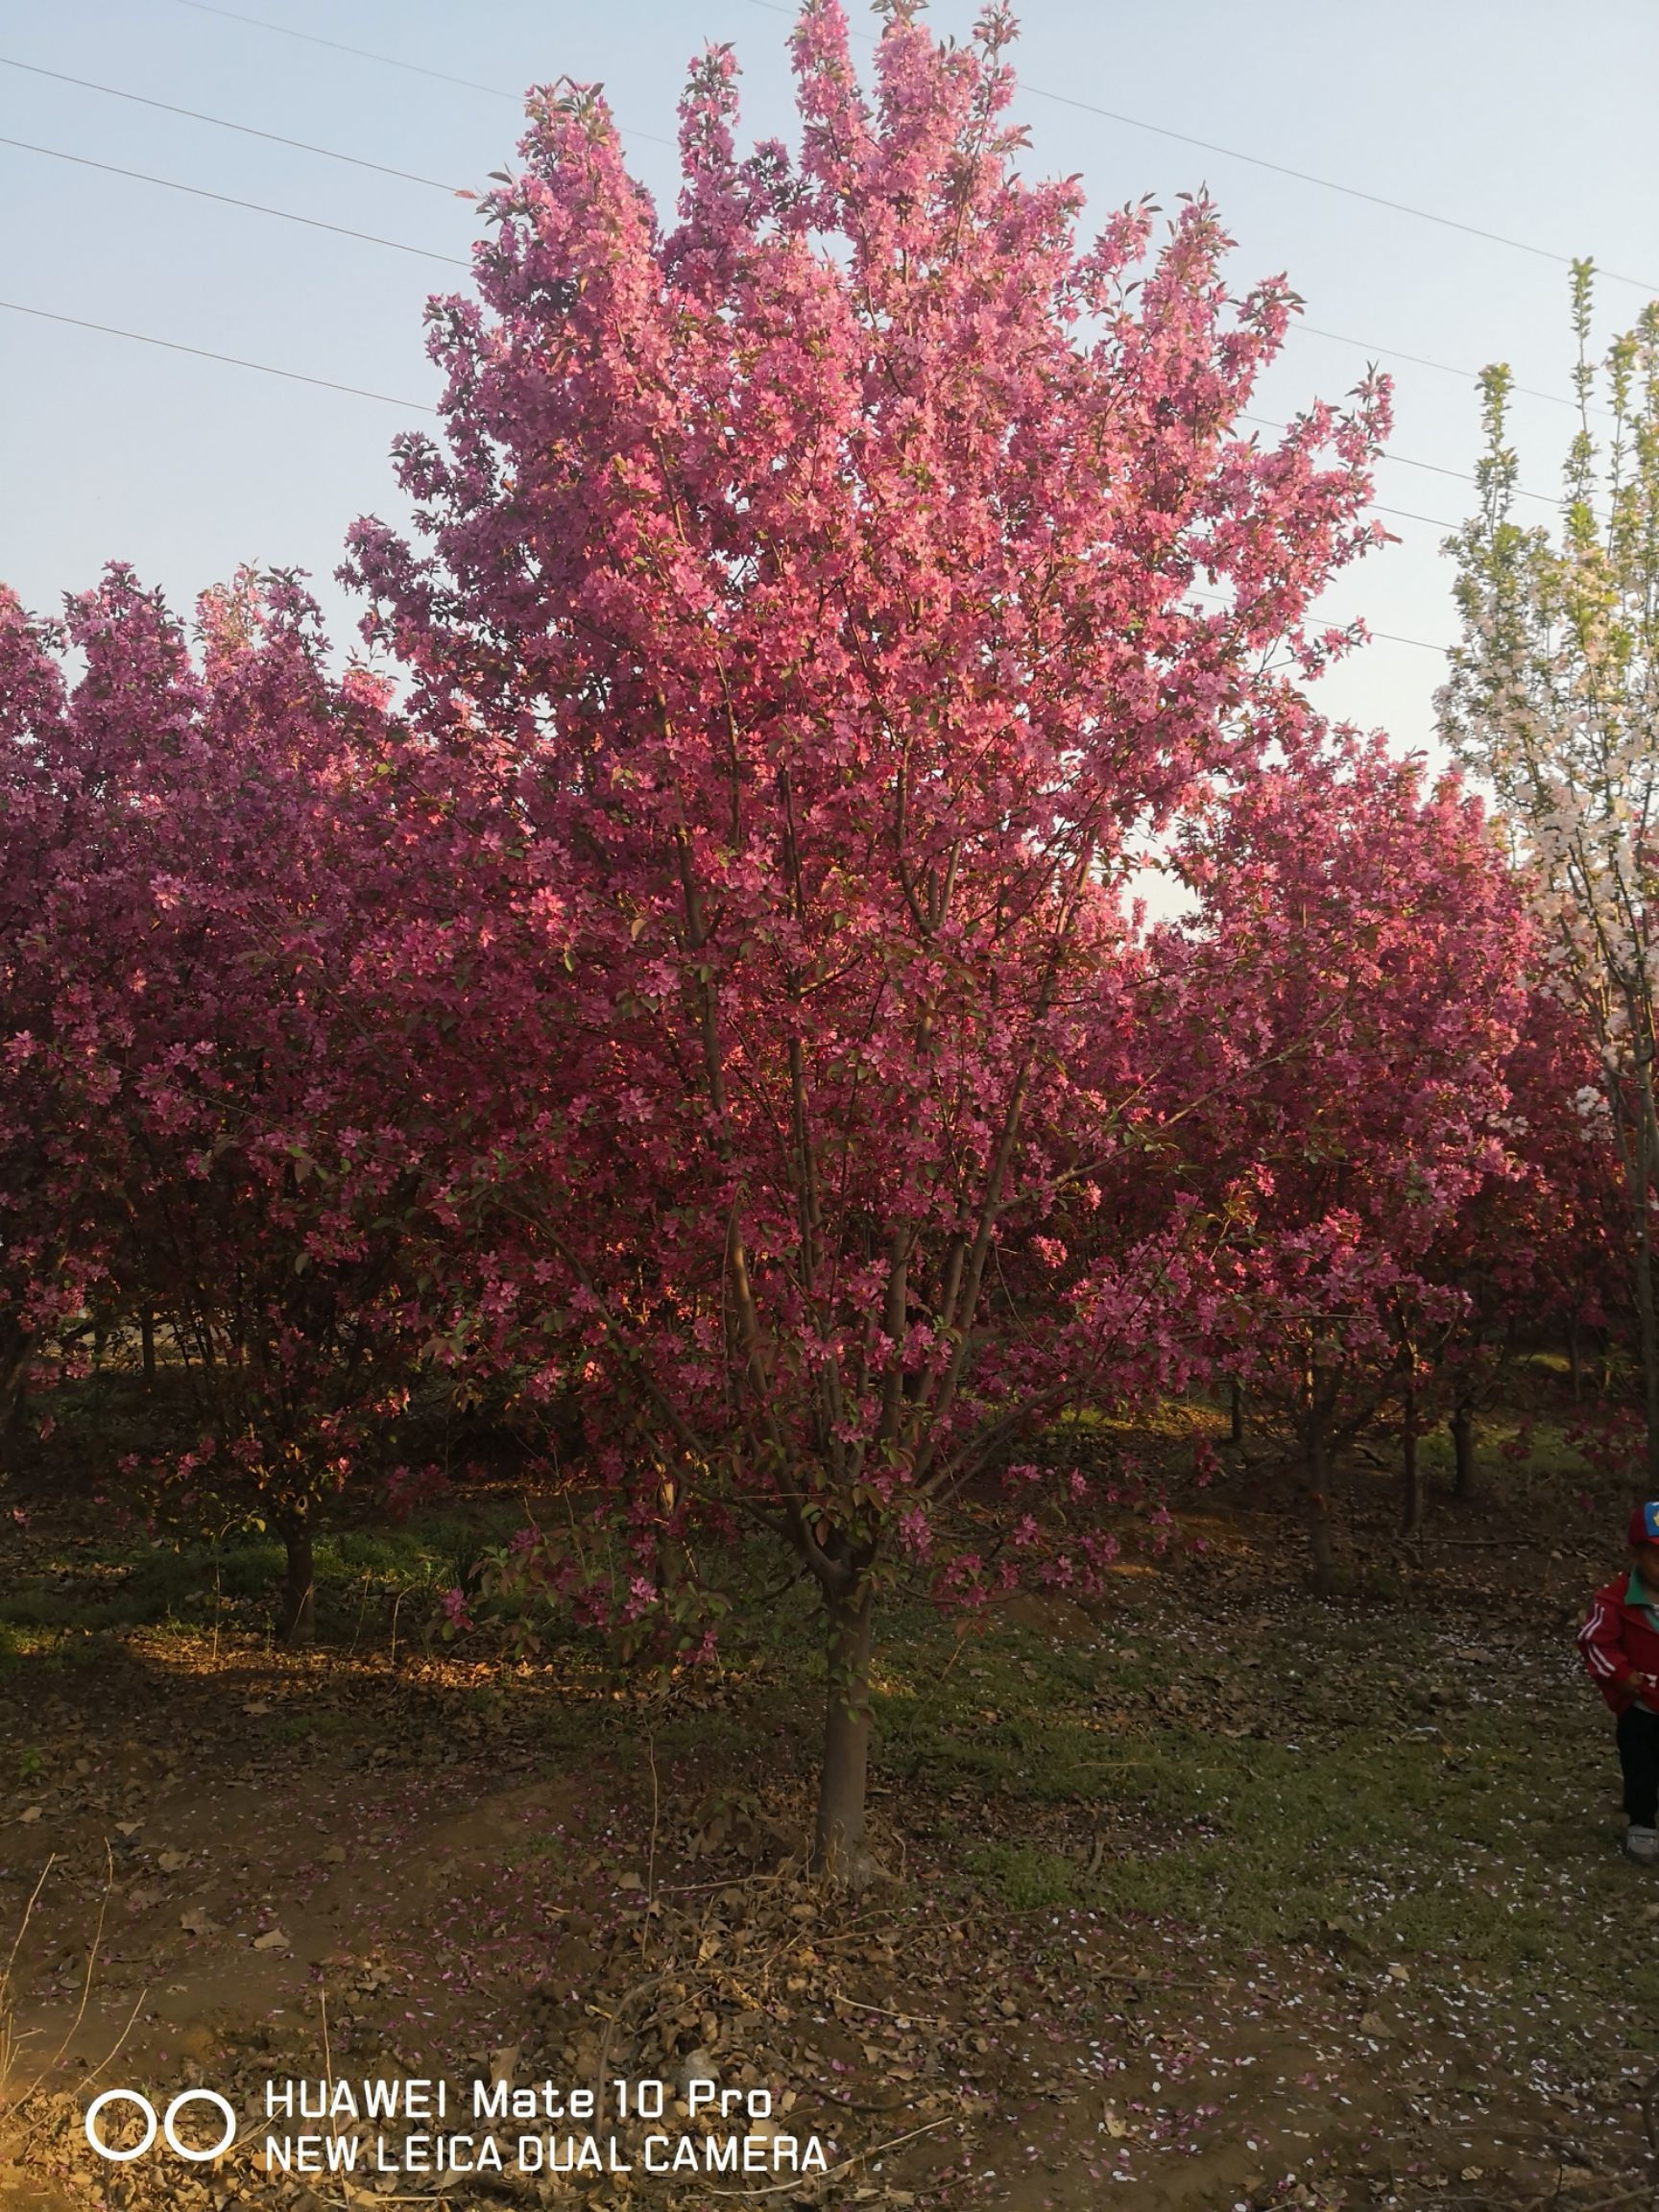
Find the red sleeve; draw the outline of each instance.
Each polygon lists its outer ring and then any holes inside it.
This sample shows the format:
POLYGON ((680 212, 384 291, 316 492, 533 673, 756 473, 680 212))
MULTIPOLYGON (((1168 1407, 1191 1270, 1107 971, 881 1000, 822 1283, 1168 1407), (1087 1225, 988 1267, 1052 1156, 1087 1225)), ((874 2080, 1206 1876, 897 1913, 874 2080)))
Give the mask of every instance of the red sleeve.
POLYGON ((1576 1639, 1590 1675, 1606 1695, 1620 1692, 1634 1670, 1623 1644, 1622 1610, 1609 1589, 1597 1593, 1589 1617, 1576 1639))

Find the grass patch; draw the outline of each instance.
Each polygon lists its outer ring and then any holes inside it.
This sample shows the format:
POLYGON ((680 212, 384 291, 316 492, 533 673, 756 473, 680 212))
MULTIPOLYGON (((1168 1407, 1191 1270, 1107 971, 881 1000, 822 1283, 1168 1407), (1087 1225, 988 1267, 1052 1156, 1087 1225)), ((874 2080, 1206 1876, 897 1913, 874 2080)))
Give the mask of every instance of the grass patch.
MULTIPOLYGON (((874 1779, 930 1826, 962 1894, 1022 1915, 1087 1906, 1125 1924, 1176 1922, 1231 1955, 1310 1943, 1344 1955, 1362 1977, 1400 1962, 1428 1984, 1476 1973, 1569 2005, 1592 2033, 1605 1988, 1659 2003, 1659 1971, 1628 1944, 1629 1870, 1618 1856, 1617 1770, 1594 1697, 1550 1651, 1493 1670, 1449 1657, 1445 1622, 1397 1606, 1343 1610, 1304 1601, 1288 1639, 1283 1619, 1208 1624, 1203 1639, 1174 1638, 1165 1617, 1120 1619, 1066 1638, 996 1618, 966 1644, 930 1611, 894 1607, 883 1622, 876 1658, 874 1779)), ((789 1714, 810 1766, 823 1690, 816 1616, 805 1600, 756 1640, 736 1716, 694 1712, 658 1740, 743 1756, 765 1715, 789 1714)))
MULTIPOLYGON (((267 1534, 242 1531, 218 1542, 133 1538, 65 1550, 0 1598, 0 1630, 108 1631, 146 1625, 203 1630, 228 1612, 243 1626, 260 1623, 272 1612, 284 1567, 283 1547, 267 1534)), ((430 1598, 465 1580, 482 1551, 509 1536, 521 1518, 518 1509, 486 1501, 473 1509, 434 1511, 396 1529, 320 1531, 314 1560, 320 1635, 349 1635, 367 1599, 430 1598)), ((404 1617, 417 1631, 422 1617, 418 1605, 404 1617)))
POLYGON ((1074 1901, 1078 1893, 1078 1867, 1064 1857, 1030 1846, 998 1840, 967 1845, 962 1862, 965 1871, 988 1887, 1009 1910, 1022 1912, 1050 1910, 1074 1901))

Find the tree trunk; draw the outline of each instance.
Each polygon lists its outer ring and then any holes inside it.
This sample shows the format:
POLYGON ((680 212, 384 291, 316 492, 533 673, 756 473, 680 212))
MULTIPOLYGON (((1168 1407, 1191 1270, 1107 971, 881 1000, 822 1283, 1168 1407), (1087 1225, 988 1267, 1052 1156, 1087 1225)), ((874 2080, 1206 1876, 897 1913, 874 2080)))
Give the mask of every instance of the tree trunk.
POLYGON ((1423 1526, 1424 1501, 1421 1475, 1415 1392, 1413 1383, 1407 1380, 1403 1392, 1402 1422, 1402 1504, 1401 1534, 1407 1536, 1416 1535, 1423 1526))
POLYGON ((1579 1401, 1582 1378, 1582 1361, 1578 1328, 1575 1320, 1568 1329, 1568 1350, 1572 1396, 1575 1404, 1579 1401))
POLYGON ((12 1383, 4 1407, 4 1433, 9 1440, 20 1439, 27 1420, 30 1392, 30 1375, 28 1363, 25 1359, 18 1370, 12 1383))
POLYGON ((278 1636, 285 1645, 294 1646, 309 1642, 315 1631, 315 1603, 313 1540, 309 1521, 303 1516, 289 1516, 277 1522, 286 1549, 286 1568, 278 1618, 278 1636))
POLYGON ((1474 1498, 1476 1485, 1473 1407, 1467 1399, 1459 1398, 1448 1422, 1454 1449, 1454 1497, 1464 1503, 1474 1498))
POLYGON ((1230 1383, 1230 1443, 1240 1446, 1244 1437, 1244 1411, 1243 1393, 1239 1382, 1235 1377, 1230 1383))
POLYGON ((1308 1500, 1312 1588, 1317 1596, 1330 1596, 1335 1584, 1335 1565, 1331 1508, 1331 1461, 1328 1433, 1324 1416, 1316 1407, 1310 1416, 1308 1465, 1309 1483, 1308 1500))
POLYGON ((864 1845, 868 1753, 871 1730, 870 1670, 873 1637, 873 1596, 867 1583, 851 1602, 829 1602, 828 1674, 824 1754, 812 1869, 860 1887, 869 1866, 864 1845))
POLYGON ((155 1317, 147 1308, 140 1311, 139 1317, 143 1384, 146 1394, 153 1394, 156 1386, 155 1317))

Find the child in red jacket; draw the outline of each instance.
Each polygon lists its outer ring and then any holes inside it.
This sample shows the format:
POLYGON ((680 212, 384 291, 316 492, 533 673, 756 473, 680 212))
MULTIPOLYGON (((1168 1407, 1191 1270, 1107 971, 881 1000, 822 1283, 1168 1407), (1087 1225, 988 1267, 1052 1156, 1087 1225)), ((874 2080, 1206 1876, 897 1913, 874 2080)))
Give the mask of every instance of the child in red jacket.
POLYGON ((1616 1738, 1623 1777, 1623 1805, 1629 1820, 1623 1846, 1628 1857, 1647 1865, 1659 1863, 1659 1500, 1635 1508, 1627 1525, 1633 1566, 1597 1592, 1588 1620, 1577 1639, 1589 1671, 1617 1719, 1616 1738))

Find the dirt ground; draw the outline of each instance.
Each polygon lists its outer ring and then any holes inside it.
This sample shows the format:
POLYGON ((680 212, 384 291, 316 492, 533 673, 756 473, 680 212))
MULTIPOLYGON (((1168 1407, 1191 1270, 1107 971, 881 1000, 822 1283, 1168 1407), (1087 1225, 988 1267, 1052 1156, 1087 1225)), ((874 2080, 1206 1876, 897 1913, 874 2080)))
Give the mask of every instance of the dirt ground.
MULTIPOLYGON (((1359 1464, 1350 1508, 1376 1587, 1330 1604, 1304 1596, 1296 1528, 1260 1467, 1176 1501, 1182 1546, 1127 1567, 1100 1605, 1022 1599, 969 1638, 945 1622, 896 1620, 881 1657, 874 1826, 886 1875, 855 1902, 821 1890, 800 1871, 819 1699, 806 1621, 649 1698, 576 1646, 534 1665, 436 1645, 374 1604, 301 1654, 272 1647, 242 1605, 84 1630, 74 1606, 128 1571, 90 1508, 12 1492, 11 1587, 54 1593, 69 1627, 16 1642, 0 1680, 0 1910, 18 1939, 6 1986, 6 2212, 85 2212, 85 2207, 589 2204, 593 2207, 850 2204, 1202 2212, 1217 2207, 1606 2205, 1646 2200, 1655 2055, 1659 1877, 1622 1861, 1609 1734, 1570 1643, 1584 1597, 1618 1563, 1617 1517, 1548 1469, 1478 1513, 1438 1502, 1425 1545, 1388 1546, 1386 1479, 1359 1464), (828 2173, 643 2174, 644 2123, 599 2126, 626 2173, 269 2173, 265 2146, 306 2128, 267 2111, 268 2082, 444 2079, 450 2113, 470 2112, 473 2084, 664 2082, 666 2129, 701 2134, 686 2084, 771 2092, 771 2117, 726 2124, 765 2151, 774 2132, 818 2141, 828 2173), (218 2162, 95 2159, 81 2133, 87 2100, 108 2087, 218 2090, 239 2115, 237 2144, 218 2162)), ((445 2128, 401 2117, 377 2130, 393 2145, 445 2128)), ((525 2124, 559 2142, 580 2123, 525 2124)))

